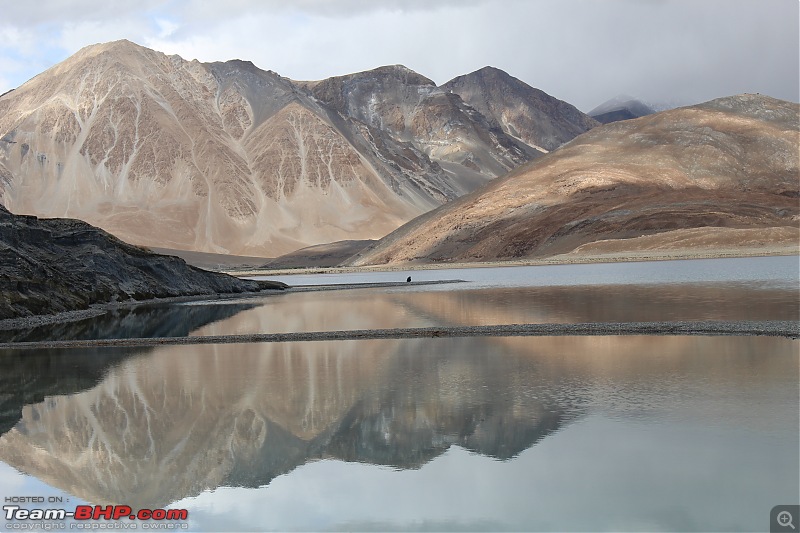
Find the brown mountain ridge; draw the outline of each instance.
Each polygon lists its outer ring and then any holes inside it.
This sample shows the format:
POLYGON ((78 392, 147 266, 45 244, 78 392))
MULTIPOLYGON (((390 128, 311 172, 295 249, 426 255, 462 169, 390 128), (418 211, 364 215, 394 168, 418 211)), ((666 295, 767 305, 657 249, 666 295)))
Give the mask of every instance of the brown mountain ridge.
POLYGON ((350 262, 356 265, 412 262, 456 261, 461 262, 543 258, 574 252, 613 253, 686 247, 715 248, 780 246, 797 251, 800 222, 798 152, 798 105, 760 95, 744 94, 594 128, 559 149, 500 178, 484 188, 414 220, 383 239, 350 262))

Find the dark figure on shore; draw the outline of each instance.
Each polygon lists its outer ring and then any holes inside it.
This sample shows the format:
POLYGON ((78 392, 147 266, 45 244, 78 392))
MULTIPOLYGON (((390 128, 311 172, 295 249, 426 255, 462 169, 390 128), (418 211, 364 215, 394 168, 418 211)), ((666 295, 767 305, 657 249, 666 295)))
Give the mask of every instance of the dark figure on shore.
POLYGON ((411 276, 408 276, 406 282, 411 282, 411 276))

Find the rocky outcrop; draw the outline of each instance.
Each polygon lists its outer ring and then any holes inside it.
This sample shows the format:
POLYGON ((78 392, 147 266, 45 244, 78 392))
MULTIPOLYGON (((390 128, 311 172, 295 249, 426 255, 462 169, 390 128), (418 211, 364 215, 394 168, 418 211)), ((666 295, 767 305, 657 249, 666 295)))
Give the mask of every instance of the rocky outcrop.
POLYGON ((707 249, 737 247, 743 238, 756 247, 787 246, 796 250, 800 212, 798 184, 798 105, 764 96, 745 94, 602 126, 580 136, 566 146, 495 181, 483 189, 414 220, 378 242, 353 262, 358 265, 418 261, 482 261, 548 257, 579 250, 582 246, 602 242, 618 252, 691 243, 707 249))
POLYGON ((258 291, 264 288, 280 288, 280 284, 241 280, 227 275, 207 272, 187 265, 183 260, 176 257, 156 255, 138 247, 127 244, 101 230, 81 221, 65 219, 41 219, 31 216, 16 216, 0 206, 0 284, 0 319, 5 319, 83 309, 97 303, 181 296, 258 291))

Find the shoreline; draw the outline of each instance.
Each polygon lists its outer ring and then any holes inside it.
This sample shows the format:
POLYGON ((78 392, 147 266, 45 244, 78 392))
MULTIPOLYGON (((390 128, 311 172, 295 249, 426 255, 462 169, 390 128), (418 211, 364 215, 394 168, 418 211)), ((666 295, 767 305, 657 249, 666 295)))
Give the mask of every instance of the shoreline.
POLYGON ((304 292, 359 289, 364 288, 380 288, 459 283, 464 280, 435 280, 432 281, 360 283, 313 285, 290 287, 283 289, 267 289, 257 292, 229 293, 181 296, 100 303, 93 304, 87 309, 64 311, 59 313, 0 319, 0 331, 31 329, 51 324, 76 322, 90 318, 96 317, 117 309, 132 308, 140 306, 211 301, 219 301, 243 299, 251 299, 268 296, 304 292))
MULTIPOLYGON (((307 268, 299 269, 231 271, 227 273, 238 277, 325 274, 414 271, 469 268, 486 268, 632 262, 781 256, 798 256, 798 249, 752 249, 745 253, 737 253, 745 250, 714 253, 708 252, 677 255, 673 253, 655 254, 610 254, 571 256, 567 255, 541 259, 471 263, 438 263, 366 266, 356 267, 307 268)), ((464 282, 460 279, 404 282, 351 283, 290 286, 285 289, 266 289, 256 292, 209 294, 97 303, 86 309, 65 311, 59 313, 0 319, 0 331, 25 330, 48 325, 75 322, 99 316, 114 310, 149 305, 244 299, 301 292, 371 288, 404 287, 412 286, 464 282)))
POLYGON ((222 300, 242 298, 251 298, 284 292, 276 289, 267 289, 257 292, 233 293, 220 293, 159 298, 98 303, 93 304, 87 309, 65 311, 51 314, 0 319, 0 331, 30 329, 50 324, 76 322, 82 320, 95 317, 117 309, 130 308, 139 306, 189 302, 208 300, 222 300))
POLYGON ((288 269, 237 269, 223 270, 222 272, 238 277, 332 274, 411 271, 453 269, 565 265, 584 264, 687 260, 786 256, 800 255, 800 248, 777 247, 779 248, 755 248, 712 250, 682 253, 677 251, 651 251, 596 254, 565 254, 539 259, 523 259, 503 261, 437 263, 411 263, 356 266, 324 267, 308 267, 288 269))
POLYGON ((666 322, 588 323, 565 324, 553 323, 442 327, 408 328, 361 330, 345 330, 285 333, 142 338, 45 341, 0 343, 0 349, 59 349, 113 347, 148 347, 178 345, 257 343, 356 340, 428 338, 538 336, 614 336, 627 335, 708 336, 776 336, 797 340, 800 336, 800 323, 793 321, 664 321, 666 322))

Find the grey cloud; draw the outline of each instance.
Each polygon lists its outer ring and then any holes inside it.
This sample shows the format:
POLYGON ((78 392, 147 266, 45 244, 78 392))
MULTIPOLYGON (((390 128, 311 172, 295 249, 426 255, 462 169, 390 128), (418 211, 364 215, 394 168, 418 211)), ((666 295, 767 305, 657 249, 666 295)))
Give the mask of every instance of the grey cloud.
POLYGON ((169 2, 165 0, 138 0, 134 2, 113 2, 93 0, 40 0, 34 3, 20 1, 4 2, 1 10, 2 18, 0 25, 5 25, 29 27, 50 24, 55 25, 86 20, 116 19, 131 16, 138 16, 145 11, 166 6, 169 2))
POLYGON ((397 11, 401 12, 420 11, 430 11, 448 7, 465 7, 478 4, 489 3, 495 0, 309 0, 294 0, 290 2, 283 0, 226 0, 224 11, 220 11, 218 3, 205 0, 191 0, 189 8, 184 10, 184 14, 192 18, 209 16, 213 14, 218 17, 224 17, 243 12, 268 12, 272 13, 293 12, 312 16, 319 15, 331 17, 345 17, 355 15, 362 15, 377 11, 397 11))

